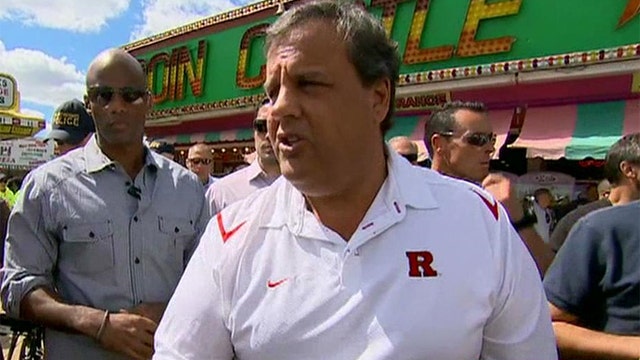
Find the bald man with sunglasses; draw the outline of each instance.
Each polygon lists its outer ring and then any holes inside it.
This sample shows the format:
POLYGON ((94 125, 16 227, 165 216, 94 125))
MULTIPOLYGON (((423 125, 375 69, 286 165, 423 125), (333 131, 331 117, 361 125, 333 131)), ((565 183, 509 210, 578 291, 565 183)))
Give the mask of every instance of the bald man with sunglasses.
POLYGON ((196 175, 197 175, 203 186, 205 191, 206 192, 209 187, 219 179, 212 176, 211 173, 213 169, 213 161, 214 163, 213 155, 209 146, 203 143, 197 143, 189 148, 186 161, 187 168, 196 175))
POLYGON ((536 263, 540 274, 544 275, 555 254, 536 232, 533 227, 536 221, 534 217, 530 217, 524 213, 522 205, 510 180, 500 174, 489 174, 491 156, 495 151, 496 135, 489 119, 487 110, 484 104, 479 102, 469 102, 455 101, 446 104, 440 109, 433 112, 425 126, 424 135, 424 141, 432 160, 432 169, 445 175, 475 183, 491 193, 505 208, 512 222, 536 263))
POLYGON ((143 142, 145 118, 152 105, 151 95, 146 88, 146 76, 137 59, 120 49, 111 49, 100 54, 91 64, 86 75, 87 103, 95 122, 96 132, 85 145, 53 160, 31 172, 24 181, 23 194, 9 220, 1 293, 4 308, 11 317, 26 319, 45 327, 46 360, 82 359, 103 360, 148 359, 153 355, 153 340, 157 325, 209 218, 203 190, 197 178, 186 169, 147 148, 143 142))

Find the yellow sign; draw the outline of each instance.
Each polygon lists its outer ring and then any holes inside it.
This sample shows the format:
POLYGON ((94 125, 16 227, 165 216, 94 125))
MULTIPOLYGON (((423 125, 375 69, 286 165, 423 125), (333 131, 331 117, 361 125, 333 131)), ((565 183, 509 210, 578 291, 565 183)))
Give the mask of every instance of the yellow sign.
POLYGON ((7 74, 0 73, 0 110, 18 110, 19 105, 17 88, 15 79, 11 76, 7 74))
POLYGON ((0 136, 4 137, 9 136, 21 137, 34 135, 36 133, 41 129, 37 128, 22 126, 14 125, 0 125, 0 136))
POLYGON ((633 74, 632 81, 631 92, 636 93, 640 93, 640 72, 637 72, 633 74))

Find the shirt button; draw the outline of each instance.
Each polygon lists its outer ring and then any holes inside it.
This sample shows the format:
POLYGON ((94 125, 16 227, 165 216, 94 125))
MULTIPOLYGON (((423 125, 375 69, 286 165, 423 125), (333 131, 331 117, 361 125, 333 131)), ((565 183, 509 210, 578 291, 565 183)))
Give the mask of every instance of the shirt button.
POLYGON ((90 238, 94 238, 95 236, 96 235, 92 232, 90 232, 89 235, 90 238))
POLYGON ((136 216, 134 216, 133 220, 135 221, 133 222, 138 222, 138 217, 136 216))
POLYGON ((137 256, 134 261, 135 264, 139 264, 140 262, 140 260, 137 256))
POLYGON ((177 233, 180 231, 178 227, 175 227, 174 232, 177 233))
POLYGON ((131 182, 127 181, 125 183, 126 186, 130 186, 131 184, 131 182))

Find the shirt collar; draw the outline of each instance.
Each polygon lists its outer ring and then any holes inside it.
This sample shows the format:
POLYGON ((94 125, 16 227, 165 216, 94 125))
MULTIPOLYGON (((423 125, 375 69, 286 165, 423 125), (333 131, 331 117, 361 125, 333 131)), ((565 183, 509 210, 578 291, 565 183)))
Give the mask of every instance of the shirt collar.
MULTIPOLYGON (((387 165, 388 174, 383 185, 376 196, 374 202, 396 213, 403 218, 407 208, 422 209, 430 209, 437 208, 438 204, 432 192, 432 184, 442 182, 442 176, 429 169, 415 167, 398 155, 393 150, 388 149, 387 165)), ((306 209, 305 197, 287 181, 284 177, 280 177, 273 186, 277 188, 276 199, 276 209, 267 225, 277 227, 286 224, 293 233, 300 233, 303 229, 303 225, 306 209)), ((370 208, 365 218, 369 217, 370 208)))
MULTIPOLYGON (((115 168, 117 162, 110 159, 105 155, 97 144, 96 135, 93 134, 83 149, 85 158, 85 168, 88 173, 98 172, 103 170, 106 168, 115 168)), ((157 159, 153 156, 160 156, 151 151, 145 145, 144 149, 145 155, 145 167, 148 167, 152 171, 156 171, 159 167, 157 159)))

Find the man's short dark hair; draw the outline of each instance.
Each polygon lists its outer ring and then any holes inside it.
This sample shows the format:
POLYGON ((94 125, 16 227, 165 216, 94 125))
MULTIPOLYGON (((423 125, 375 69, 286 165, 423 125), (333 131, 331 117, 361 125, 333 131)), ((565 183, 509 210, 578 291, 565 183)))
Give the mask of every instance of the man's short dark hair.
POLYGON ((400 61, 398 56, 396 43, 387 37, 385 30, 380 21, 366 11, 362 6, 350 1, 339 0, 335 1, 324 0, 304 3, 295 6, 287 11, 272 24, 267 31, 265 49, 267 53, 272 46, 288 36, 292 30, 314 20, 328 21, 334 24, 337 33, 345 42, 349 60, 354 66, 363 85, 368 86, 381 79, 389 78, 391 88, 389 109, 380 126, 383 135, 391 128, 395 101, 396 83, 398 78, 400 61))
POLYGON ((453 132, 456 130, 456 121, 454 116, 457 111, 462 109, 480 113, 486 113, 487 111, 486 106, 480 102, 473 102, 453 101, 445 104, 439 109, 435 110, 431 115, 425 125, 424 132, 424 142, 431 158, 434 156, 431 140, 434 134, 439 134, 453 132))
POLYGON ((535 200, 538 201, 540 196, 545 195, 545 194, 551 196, 549 197, 553 197, 553 195, 549 189, 547 188, 539 188, 535 190, 533 194, 535 200))
POLYGON ((605 178, 614 186, 619 184, 623 177, 623 175, 620 169, 620 164, 624 161, 640 166, 640 133, 633 133, 623 137, 611 146, 606 156, 605 161, 604 170, 605 178))

